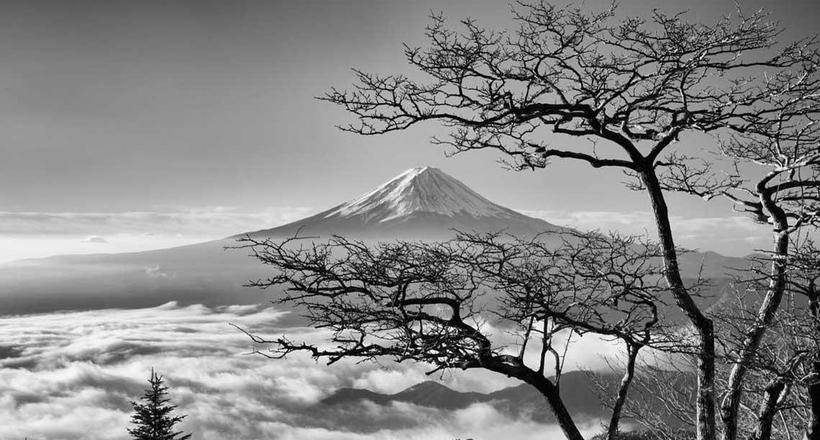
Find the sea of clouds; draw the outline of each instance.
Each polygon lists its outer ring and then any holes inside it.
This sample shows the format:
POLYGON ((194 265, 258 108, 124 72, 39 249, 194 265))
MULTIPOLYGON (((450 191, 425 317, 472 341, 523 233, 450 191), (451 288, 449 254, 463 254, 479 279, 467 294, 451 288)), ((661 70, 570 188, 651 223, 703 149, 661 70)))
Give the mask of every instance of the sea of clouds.
MULTIPOLYGON (((336 406, 322 405, 319 401, 341 387, 365 388, 390 394, 428 379, 429 366, 414 364, 340 362, 329 367, 304 355, 278 361, 251 354, 254 348, 247 336, 231 324, 265 335, 287 334, 294 339, 318 342, 328 336, 320 330, 300 327, 282 327, 287 313, 265 306, 180 306, 173 302, 157 307, 137 309, 115 309, 0 317, 0 439, 126 439, 132 401, 142 395, 151 367, 167 378, 173 400, 187 417, 181 427, 201 440, 256 439, 452 439, 456 438, 495 439, 561 438, 557 427, 522 419, 512 419, 486 404, 477 404, 462 410, 449 412, 402 403, 385 406, 371 404, 336 406)), ((491 373, 474 371, 435 377, 454 389, 488 392, 516 384, 512 380, 491 373)), ((579 349, 567 365, 578 365, 602 362, 594 341, 579 349)), ((588 433, 598 432, 600 424, 591 420, 585 428, 588 433)))

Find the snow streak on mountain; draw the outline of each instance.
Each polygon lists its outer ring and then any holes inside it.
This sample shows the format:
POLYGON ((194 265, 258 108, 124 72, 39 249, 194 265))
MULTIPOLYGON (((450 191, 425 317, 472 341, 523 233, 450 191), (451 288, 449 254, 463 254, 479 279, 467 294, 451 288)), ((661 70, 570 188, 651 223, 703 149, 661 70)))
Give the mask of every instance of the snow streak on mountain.
POLYGON ((475 192, 458 180, 436 168, 428 167, 419 167, 408 170, 359 198, 333 209, 327 214, 326 218, 337 216, 343 217, 364 216, 367 222, 382 222, 400 218, 419 212, 425 212, 451 216, 462 214, 470 215, 474 217, 487 217, 492 216, 509 217, 516 214, 508 209, 495 204, 475 192))

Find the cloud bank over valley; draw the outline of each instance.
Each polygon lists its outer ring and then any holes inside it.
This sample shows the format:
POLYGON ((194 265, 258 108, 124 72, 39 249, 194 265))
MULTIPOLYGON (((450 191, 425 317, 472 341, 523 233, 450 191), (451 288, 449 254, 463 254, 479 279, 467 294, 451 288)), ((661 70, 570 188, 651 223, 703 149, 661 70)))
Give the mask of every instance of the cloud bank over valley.
MULTIPOLYGON (((165 376, 180 412, 188 415, 181 427, 203 440, 232 439, 405 439, 500 438, 517 439, 542 438, 557 428, 524 418, 511 418, 484 402, 449 412, 398 401, 386 406, 366 402, 354 405, 326 406, 319 401, 341 387, 363 388, 384 393, 394 393, 428 379, 424 365, 341 362, 329 367, 302 355, 284 360, 272 360, 250 354, 253 348, 248 338, 230 323, 267 335, 287 334, 295 339, 321 341, 325 332, 303 327, 282 328, 279 324, 288 313, 264 306, 185 306, 170 303, 157 307, 127 310, 114 309, 5 317, 0 322, 0 438, 61 439, 125 439, 131 408, 129 402, 142 394, 151 367, 165 376)), ((458 390, 487 392, 518 384, 488 372, 450 373, 442 379, 447 386, 458 390)), ((588 421, 589 433, 600 429, 596 421, 588 421)), ((587 358, 574 360, 575 364, 591 361, 587 358)))

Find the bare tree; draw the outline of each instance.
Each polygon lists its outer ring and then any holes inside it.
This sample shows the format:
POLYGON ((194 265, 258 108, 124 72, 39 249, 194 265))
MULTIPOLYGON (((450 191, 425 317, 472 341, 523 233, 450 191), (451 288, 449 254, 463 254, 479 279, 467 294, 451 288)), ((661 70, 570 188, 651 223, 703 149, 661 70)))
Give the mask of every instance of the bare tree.
MULTIPOLYGON (((814 287, 820 278, 820 254, 810 239, 792 243, 786 268, 786 288, 782 304, 771 318, 753 356, 747 361, 737 413, 736 436, 752 440, 768 440, 772 438, 796 440, 805 432, 805 439, 816 439, 816 419, 812 409, 816 398, 811 391, 819 379, 814 367, 820 353, 820 321, 817 314, 817 295, 814 287)), ((770 282, 773 275, 770 269, 774 255, 763 254, 755 257, 752 266, 739 272, 734 283, 735 295, 722 301, 710 312, 718 325, 717 393, 728 394, 734 386, 731 373, 737 367, 737 349, 745 347, 749 331, 759 320, 759 311, 770 294, 770 282)), ((686 362, 686 358, 678 358, 679 362, 668 363, 663 369, 648 365, 639 369, 635 386, 638 395, 645 398, 629 402, 626 414, 661 438, 673 439, 695 427, 695 412, 687 384, 694 368, 686 362)))
POLYGON ((662 440, 691 440, 694 436, 695 428, 697 424, 695 403, 696 399, 696 366, 691 355, 678 358, 667 357, 656 363, 647 363, 638 367, 633 388, 637 398, 631 399, 625 409, 624 414, 638 424, 643 430, 662 440))
MULTIPOLYGON (((404 47, 408 63, 427 75, 429 81, 419 82, 402 75, 376 75, 356 70, 358 81, 350 90, 333 89, 321 99, 341 105, 357 117, 358 122, 342 128, 358 134, 371 135, 406 129, 423 121, 436 120, 453 129, 449 138, 434 141, 452 148, 453 153, 489 148, 502 152, 515 169, 545 168, 553 158, 580 160, 595 168, 612 167, 621 169, 638 179, 634 187, 645 190, 652 206, 665 266, 665 277, 677 304, 698 332, 697 430, 699 440, 713 440, 716 435, 714 322, 696 305, 680 274, 676 248, 660 174, 683 173, 680 180, 699 185, 698 172, 677 165, 686 158, 674 151, 676 142, 688 132, 717 134, 747 130, 749 120, 769 118, 782 103, 770 99, 769 78, 813 70, 817 64, 816 48, 810 39, 779 46, 775 38, 781 33, 763 11, 721 18, 713 24, 688 23, 683 15, 652 11, 647 18, 617 18, 615 6, 597 13, 543 3, 520 4, 512 11, 519 28, 509 32, 484 29, 470 19, 462 21, 463 31, 449 30, 443 17, 435 14, 427 30, 428 48, 404 47), (561 136, 580 137, 591 141, 588 149, 556 148, 561 136)), ((732 178, 708 183, 710 189, 736 186, 732 178)))
POLYGON ((609 235, 574 233, 560 237, 560 245, 542 235, 528 241, 495 234, 460 234, 453 240, 441 243, 399 242, 370 245, 337 237, 324 244, 307 243, 296 238, 279 243, 247 237, 243 241, 260 261, 273 267, 276 275, 251 284, 263 288, 284 285, 285 291, 279 301, 296 305, 303 311, 313 327, 331 330, 330 345, 250 335, 256 343, 270 346, 262 354, 277 358, 302 351, 331 364, 345 358, 370 359, 388 357, 398 362, 415 361, 432 365, 431 373, 448 369, 484 369, 513 377, 533 386, 544 396, 565 435, 571 440, 584 440, 560 396, 560 380, 571 336, 592 333, 623 342, 630 362, 619 387, 609 429, 617 431, 621 412, 633 375, 638 350, 646 346, 664 347, 662 312, 665 292, 659 260, 660 247, 635 238, 609 235))
POLYGON ((708 198, 719 196, 728 197, 742 210, 760 222, 770 224, 773 237, 773 246, 766 261, 769 267, 765 280, 767 284, 766 293, 760 303, 755 319, 747 321, 744 336, 732 350, 733 364, 721 406, 721 418, 725 427, 723 436, 724 440, 735 440, 738 430, 738 411, 742 396, 745 375, 788 289, 790 251, 795 238, 807 229, 816 231, 820 206, 820 132, 817 120, 820 116, 820 79, 817 54, 813 52, 802 61, 800 68, 778 72, 767 78, 754 94, 768 95, 760 100, 760 111, 741 115, 733 121, 731 135, 720 142, 722 154, 734 164, 725 180, 717 179, 713 164, 676 155, 661 177, 662 186, 666 189, 685 192, 708 198))
MULTIPOLYGON (((783 294, 783 303, 769 319, 765 335, 761 337, 754 355, 746 361, 746 378, 741 385, 743 392, 736 417, 743 422, 736 425, 737 434, 755 440, 767 440, 776 435, 780 438, 798 438, 797 430, 806 432, 805 437, 814 440, 818 433, 812 432, 811 389, 816 380, 814 364, 820 355, 820 321, 817 314, 817 300, 813 287, 820 278, 820 262, 817 251, 810 239, 793 244, 787 261, 776 255, 763 255, 755 258, 755 263, 738 284, 742 290, 736 301, 728 304, 717 315, 723 326, 721 341, 727 356, 725 367, 732 373, 737 369, 737 348, 747 347, 750 332, 760 320, 760 313, 771 294, 771 278, 782 275, 770 271, 771 259, 778 259, 784 268, 786 289, 783 294), (746 399, 745 393, 753 394, 746 399)), ((724 384, 727 394, 735 389, 734 375, 728 374, 724 384)))
POLYGON ((820 280, 820 250, 810 238, 797 244, 789 262, 788 290, 795 298, 788 309, 787 332, 792 349, 791 353, 797 365, 797 383, 805 389, 805 393, 798 397, 806 411, 804 419, 805 433, 804 440, 820 440, 820 293, 817 289, 817 285, 820 280))

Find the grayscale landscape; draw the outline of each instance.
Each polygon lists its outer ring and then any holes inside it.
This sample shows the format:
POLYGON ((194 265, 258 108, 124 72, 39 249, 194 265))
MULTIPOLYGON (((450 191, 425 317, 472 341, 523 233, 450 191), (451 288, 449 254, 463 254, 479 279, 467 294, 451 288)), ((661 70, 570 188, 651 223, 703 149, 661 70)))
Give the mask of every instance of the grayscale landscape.
POLYGON ((672 3, 650 0, 561 2, 427 1, 84 1, 0 1, 0 134, 0 440, 286 440, 530 440, 820 440, 820 249, 820 46, 816 40, 820 7, 810 0, 672 3))

